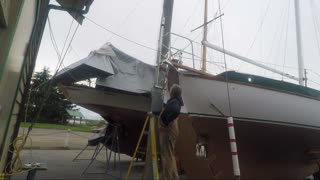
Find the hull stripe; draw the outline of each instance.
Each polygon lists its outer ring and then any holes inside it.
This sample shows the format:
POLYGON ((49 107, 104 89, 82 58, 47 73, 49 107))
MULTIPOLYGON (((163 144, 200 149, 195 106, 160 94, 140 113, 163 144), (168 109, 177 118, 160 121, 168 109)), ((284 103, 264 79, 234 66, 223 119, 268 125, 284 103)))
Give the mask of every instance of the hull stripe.
POLYGON ((232 123, 228 123, 228 127, 231 127, 235 125, 232 123))

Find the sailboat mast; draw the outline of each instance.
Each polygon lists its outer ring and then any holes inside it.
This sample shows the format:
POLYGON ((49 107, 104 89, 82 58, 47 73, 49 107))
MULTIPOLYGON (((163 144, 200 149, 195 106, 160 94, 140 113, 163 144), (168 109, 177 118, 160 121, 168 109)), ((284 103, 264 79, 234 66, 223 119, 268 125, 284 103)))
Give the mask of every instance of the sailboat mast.
POLYGON ((304 74, 304 62, 302 52, 302 45, 300 23, 300 2, 299 0, 295 0, 295 12, 296 30, 296 36, 297 50, 298 62, 299 80, 299 84, 302 86, 305 84, 303 83, 305 79, 304 74))
POLYGON ((163 102, 162 92, 163 88, 163 84, 165 77, 165 75, 163 71, 160 67, 162 62, 167 58, 168 58, 170 49, 170 37, 171 27, 173 8, 174 0, 164 0, 163 3, 163 11, 161 19, 159 43, 158 46, 158 50, 156 63, 157 67, 155 78, 155 84, 152 90, 152 94, 151 111, 155 113, 160 112, 162 108, 163 102))
MULTIPOLYGON (((204 13, 204 24, 203 39, 202 41, 204 42, 207 41, 207 6, 208 2, 209 1, 205 0, 204 13)), ((202 71, 205 72, 206 70, 206 46, 203 45, 202 54, 202 71)))

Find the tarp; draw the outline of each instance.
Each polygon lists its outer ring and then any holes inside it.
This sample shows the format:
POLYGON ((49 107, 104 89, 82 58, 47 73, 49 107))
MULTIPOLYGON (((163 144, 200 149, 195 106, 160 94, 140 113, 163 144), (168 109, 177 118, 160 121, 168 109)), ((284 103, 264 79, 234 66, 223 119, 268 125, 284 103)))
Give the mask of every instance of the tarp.
POLYGON ((77 62, 72 64, 61 70, 53 80, 55 84, 56 83, 70 84, 76 82, 92 78, 97 78, 96 82, 96 86, 100 88, 106 87, 107 88, 111 88, 117 90, 126 91, 132 93, 140 93, 142 94, 150 92, 154 84, 155 66, 150 65, 128 55, 116 48, 112 44, 106 43, 99 49, 91 52, 89 56, 77 62))
POLYGON ((155 74, 155 67, 151 65, 145 63, 124 53, 111 45, 110 45, 116 55, 110 59, 112 59, 111 63, 114 71, 114 75, 107 77, 99 77, 95 83, 99 86, 104 86, 135 93, 146 93, 150 92, 154 84, 155 74))

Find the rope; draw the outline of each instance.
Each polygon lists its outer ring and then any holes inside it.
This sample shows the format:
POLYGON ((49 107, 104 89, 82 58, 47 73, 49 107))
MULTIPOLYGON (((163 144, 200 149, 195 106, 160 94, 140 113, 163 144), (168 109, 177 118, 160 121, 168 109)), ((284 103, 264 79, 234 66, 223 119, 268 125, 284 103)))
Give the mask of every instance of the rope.
MULTIPOLYGON (((15 158, 10 161, 9 161, 4 170, 5 176, 10 176, 20 174, 34 169, 34 168, 27 170, 23 170, 23 164, 22 159, 20 155, 26 140, 24 139, 29 139, 30 141, 31 146, 32 148, 32 139, 27 135, 23 135, 18 137, 9 145, 13 145, 14 150, 13 151, 9 150, 9 152, 13 153, 15 156, 15 158), (9 173, 8 168, 10 168, 10 172, 9 173)), ((30 154, 32 158, 32 149, 31 147, 30 149, 30 154)))
MULTIPOLYGON (((31 148, 32 146, 32 140, 29 135, 35 123, 39 118, 42 111, 44 105, 46 101, 49 96, 49 91, 47 90, 51 87, 51 83, 47 84, 48 80, 35 88, 38 88, 43 85, 45 84, 48 86, 44 89, 47 89, 44 98, 36 115, 36 117, 31 123, 26 134, 23 130, 23 135, 16 138, 14 140, 12 144, 15 150, 11 152, 15 155, 10 162, 6 165, 5 170, 5 174, 11 176, 9 175, 19 174, 23 172, 22 167, 23 167, 22 160, 20 156, 21 151, 26 143, 28 139, 29 139, 31 143, 31 148), (10 167, 10 172, 7 171, 8 167, 10 167), (16 164, 17 168, 15 170, 14 167, 16 164), (17 143, 20 142, 22 143, 17 143)), ((53 77, 56 76, 57 73, 66 56, 66 52, 67 52, 74 38, 76 33, 79 26, 79 23, 75 30, 64 55, 61 60, 61 55, 57 66, 58 68, 53 77)), ((32 92, 31 90, 28 99, 27 105, 28 106, 30 98, 32 92)), ((51 24, 48 16, 49 29, 50 31, 51 24)), ((55 43, 54 47, 57 51, 58 53, 58 48, 56 44, 55 43)), ((31 157, 32 155, 32 149, 30 148, 31 157)), ((26 111, 24 116, 28 113, 28 111, 26 111)), ((51 30, 50 34, 51 33, 53 35, 51 30)), ((26 106, 26 110, 28 109, 26 106)), ((26 116, 25 118, 25 122, 26 120, 26 116)))
MULTIPOLYGON (((223 57, 225 66, 226 76, 227 90, 228 100, 229 112, 229 116, 232 117, 232 112, 231 105, 230 94, 228 77, 227 66, 225 51, 225 47, 224 36, 223 29, 222 18, 219 18, 220 20, 221 37, 222 41, 223 55, 223 57)), ((219 14, 221 14, 220 0, 218 0, 219 8, 219 14)))

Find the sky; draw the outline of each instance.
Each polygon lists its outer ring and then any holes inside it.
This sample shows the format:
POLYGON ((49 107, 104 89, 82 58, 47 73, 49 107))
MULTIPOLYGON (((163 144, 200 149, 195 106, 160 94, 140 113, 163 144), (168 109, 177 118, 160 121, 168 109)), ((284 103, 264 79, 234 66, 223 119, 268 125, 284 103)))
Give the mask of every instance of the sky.
MULTIPOLYGON (((66 42, 65 48, 72 41, 64 59, 63 65, 67 66, 85 57, 92 51, 101 47, 104 43, 109 42, 126 53, 149 64, 155 64, 157 44, 161 17, 163 0, 94 0, 87 15, 88 19, 84 19, 83 24, 78 27, 73 39, 71 37, 78 25, 68 13, 54 10, 50 11, 49 16, 52 28, 52 32, 60 52, 62 49, 71 25, 70 35, 66 42)), ((297 76, 298 72, 295 27, 294 0, 220 0, 220 6, 222 17, 209 24, 208 31, 208 41, 222 47, 223 41, 226 49, 255 60, 278 70, 297 76)), ((308 86, 320 90, 320 46, 320 2, 313 0, 300 0, 302 45, 302 49, 308 80, 308 86)), ((196 68, 200 69, 201 49, 202 29, 190 31, 203 24, 204 0, 175 0, 171 32, 185 36, 193 40, 194 50, 196 57, 196 68)), ((51 41, 49 27, 47 22, 37 60, 36 71, 40 71, 45 66, 50 68, 53 74, 59 61, 51 41)), ((246 63, 232 57, 226 56, 227 68, 235 71, 254 74, 295 83, 297 82, 246 63)), ((213 50, 208 50, 207 59, 208 59, 207 68, 209 73, 216 74, 224 72, 224 55, 213 50)), ((219 14, 219 0, 208 0, 208 21, 219 14)), ((185 51, 191 52, 191 47, 187 41, 172 36, 171 46, 180 49, 187 47, 185 51)), ((191 56, 183 53, 183 63, 192 66, 191 56)), ((82 109, 85 115, 91 118, 99 118, 96 114, 82 109)), ((51 0, 51 4, 56 2, 51 0)))

